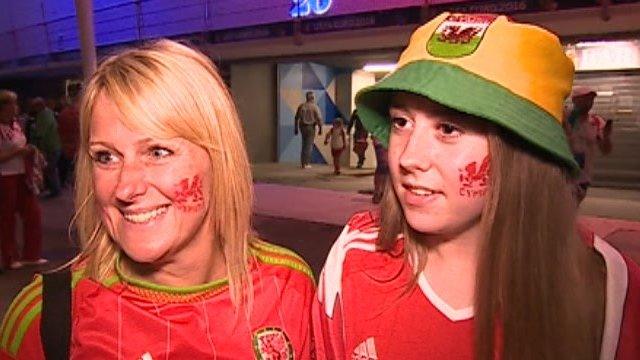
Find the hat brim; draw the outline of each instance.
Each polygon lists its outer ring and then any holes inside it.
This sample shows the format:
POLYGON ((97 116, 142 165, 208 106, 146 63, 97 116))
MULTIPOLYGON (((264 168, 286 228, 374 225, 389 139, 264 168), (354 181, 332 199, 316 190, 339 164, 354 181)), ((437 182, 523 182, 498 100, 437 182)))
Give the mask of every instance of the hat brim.
POLYGON ((565 133, 560 124, 553 116, 528 100, 517 95, 502 86, 467 71, 455 65, 431 60, 419 60, 403 66, 376 84, 359 91, 355 100, 359 116, 366 128, 386 146, 388 145, 390 126, 388 115, 388 109, 394 92, 407 92, 426 97, 445 106, 485 119, 515 134, 529 144, 546 153, 574 174, 580 170, 569 148, 565 133))

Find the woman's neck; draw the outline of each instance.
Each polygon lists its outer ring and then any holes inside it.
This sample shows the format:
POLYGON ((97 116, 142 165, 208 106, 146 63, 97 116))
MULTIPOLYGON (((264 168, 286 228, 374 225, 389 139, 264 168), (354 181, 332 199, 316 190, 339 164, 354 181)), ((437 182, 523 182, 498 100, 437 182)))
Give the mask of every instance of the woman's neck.
POLYGON ((173 257, 169 260, 161 260, 152 264, 147 264, 135 262, 123 253, 120 262, 121 270, 125 275, 134 277, 134 278, 160 285, 174 287, 188 287, 206 284, 226 277, 226 266, 224 257, 221 248, 217 247, 211 251, 197 251, 193 254, 182 254, 173 257))

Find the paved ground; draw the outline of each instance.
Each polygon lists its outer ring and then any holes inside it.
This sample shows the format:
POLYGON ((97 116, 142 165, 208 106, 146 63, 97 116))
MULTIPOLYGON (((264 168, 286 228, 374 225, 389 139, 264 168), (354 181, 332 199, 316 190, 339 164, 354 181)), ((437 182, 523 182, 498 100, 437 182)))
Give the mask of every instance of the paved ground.
MULTIPOLYGON (((371 191, 373 169, 347 169, 341 176, 333 176, 330 166, 315 166, 311 169, 303 170, 294 165, 280 164, 261 164, 253 166, 255 183, 256 201, 253 221, 256 230, 263 239, 292 248, 305 258, 317 276, 331 245, 341 230, 344 223, 353 212, 373 208, 367 191, 371 191)), ((603 237, 636 258, 640 260, 640 192, 636 191, 608 189, 592 189, 582 206, 582 221, 603 237)), ((56 267, 71 259, 78 249, 69 238, 67 230, 73 209, 70 191, 66 191, 63 196, 52 200, 42 200, 44 233, 44 255, 52 261, 47 266, 30 268, 14 271, 6 271, 0 275, 0 313, 1 315, 11 299, 33 276, 35 272, 56 267)))
MULTIPOLYGON (((300 187, 341 191, 351 193, 373 191, 373 168, 363 169, 344 169, 342 175, 336 176, 332 174, 332 167, 325 165, 315 165, 310 169, 300 169, 296 164, 269 163, 253 164, 253 170, 255 181, 263 183, 269 183, 295 186, 300 187)), ((581 206, 580 212, 582 215, 599 217, 640 221, 640 191, 636 190, 603 188, 591 188, 581 206)))

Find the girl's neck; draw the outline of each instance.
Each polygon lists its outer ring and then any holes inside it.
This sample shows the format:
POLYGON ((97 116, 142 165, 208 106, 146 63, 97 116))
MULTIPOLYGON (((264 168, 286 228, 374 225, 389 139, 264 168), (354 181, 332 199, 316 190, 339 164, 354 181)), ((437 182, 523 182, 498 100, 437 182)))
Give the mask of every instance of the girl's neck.
POLYGON ((451 260, 455 261, 462 258, 468 260, 477 259, 482 237, 483 235, 479 219, 476 223, 462 231, 451 234, 422 234, 420 240, 427 246, 430 257, 437 257, 443 260, 451 260))
POLYGON ((454 236, 425 236, 424 240, 428 247, 426 264, 423 272, 434 292, 453 309, 463 309, 473 306, 477 266, 482 236, 481 228, 478 221, 478 224, 454 236))

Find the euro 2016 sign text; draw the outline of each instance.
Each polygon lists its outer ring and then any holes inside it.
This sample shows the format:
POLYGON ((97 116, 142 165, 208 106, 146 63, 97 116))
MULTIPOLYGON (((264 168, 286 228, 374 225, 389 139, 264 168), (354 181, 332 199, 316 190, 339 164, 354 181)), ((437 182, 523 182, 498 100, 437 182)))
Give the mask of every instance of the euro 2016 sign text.
POLYGON ((292 0, 292 5, 289 13, 292 18, 303 17, 309 16, 312 13, 316 15, 320 15, 324 14, 328 11, 332 4, 332 0, 292 0))

